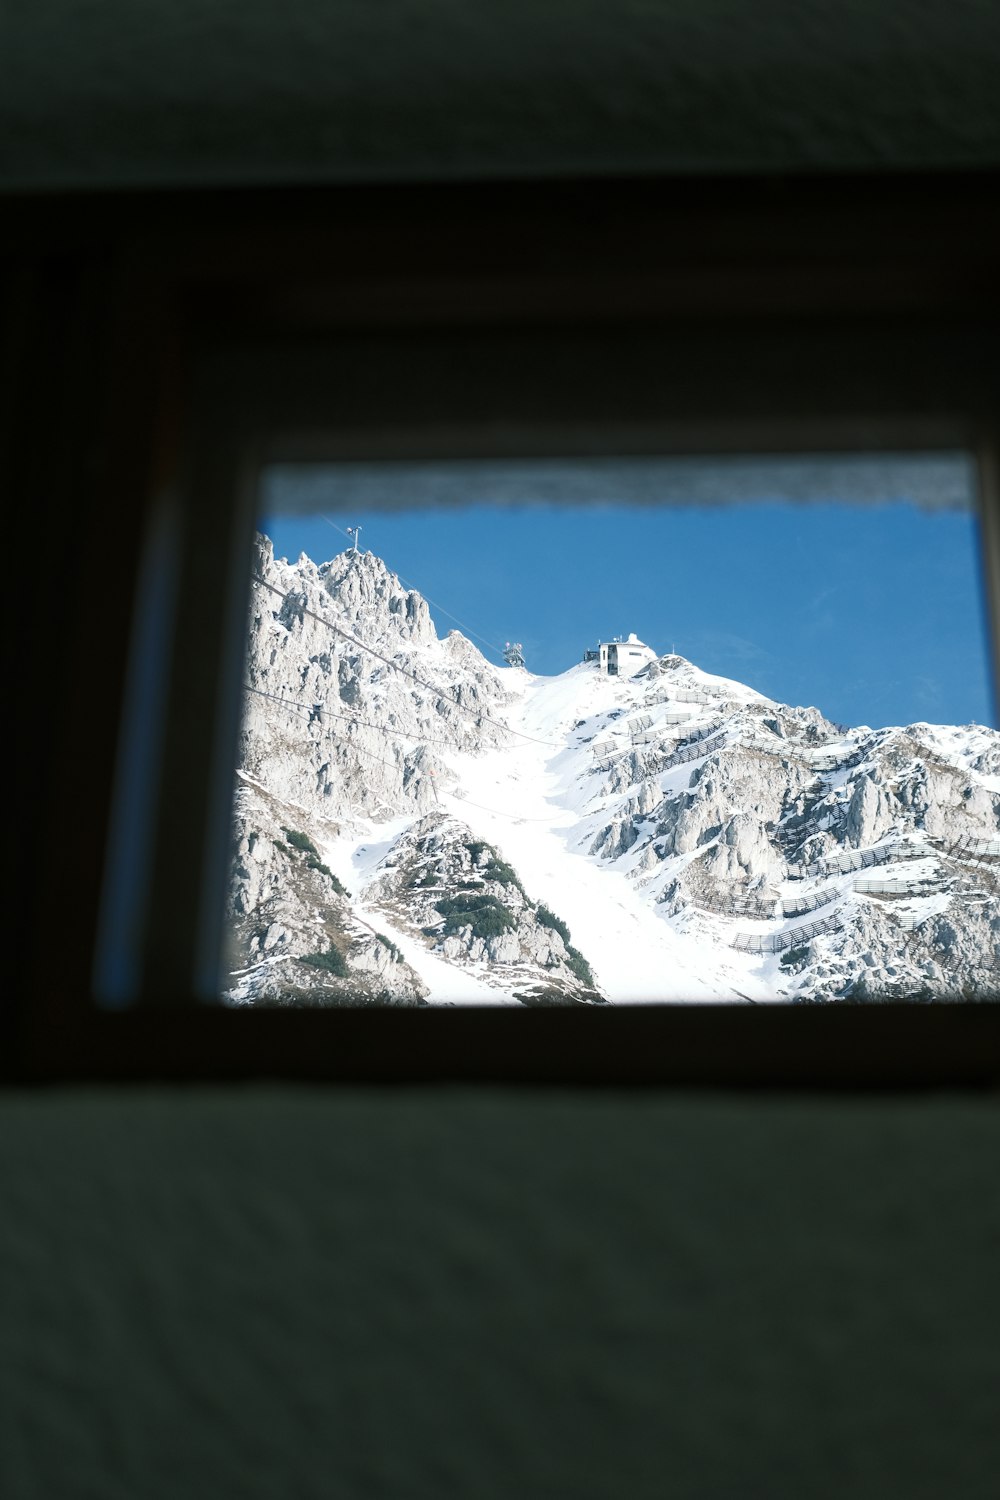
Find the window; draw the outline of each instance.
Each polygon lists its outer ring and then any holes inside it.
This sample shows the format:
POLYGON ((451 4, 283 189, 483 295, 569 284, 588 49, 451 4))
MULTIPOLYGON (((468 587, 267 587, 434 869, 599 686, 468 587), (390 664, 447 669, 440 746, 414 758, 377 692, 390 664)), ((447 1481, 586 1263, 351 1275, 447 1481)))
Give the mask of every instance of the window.
POLYGON ((262 476, 262 535, 254 563, 234 820, 235 859, 227 896, 228 951, 219 986, 233 1005, 733 1003, 988 999, 996 992, 995 879, 1000 870, 1000 736, 993 729, 979 584, 974 467, 963 454, 884 455, 291 466, 262 476), (606 661, 582 645, 610 622, 641 626, 605 643, 606 661))
MULTIPOLYGON (((143 1003, 122 1013, 93 1011, 88 976, 107 956, 82 914, 73 980, 27 1011, 17 1047, 23 1071, 220 1076, 278 1071, 303 1076, 812 1082, 983 1077, 989 1007, 894 1012, 889 1020, 852 1007, 829 1014, 771 1013, 751 1042, 744 1010, 437 1015, 374 1014, 242 1015, 194 1005, 214 994, 228 848, 228 803, 241 696, 236 662, 246 615, 255 489, 260 471, 274 462, 621 456, 838 451, 964 451, 975 455, 983 498, 984 564, 996 597, 998 550, 995 402, 998 352, 994 267, 1000 234, 988 184, 958 178, 942 182, 746 184, 574 184, 502 189, 391 190, 272 200, 268 195, 107 205, 95 220, 92 204, 24 215, 18 235, 31 251, 80 243, 77 213, 90 213, 75 304, 88 310, 79 339, 106 339, 93 395, 75 366, 95 460, 86 471, 95 534, 129 562, 141 643, 130 700, 112 650, 107 684, 94 687, 89 662, 73 657, 77 701, 126 701, 120 760, 132 801, 111 812, 110 779, 99 775, 80 846, 96 852, 110 823, 105 889, 129 896, 105 927, 128 949, 123 982, 143 1003), (126 494, 141 495, 150 564, 137 590, 139 548, 126 494), (136 756, 136 726, 149 727, 148 754, 136 756)), ((90 628, 122 619, 122 602, 103 596, 85 605, 90 628)), ((59 430, 80 440, 82 423, 67 395, 59 430)), ((97 747, 114 732, 91 708, 97 747)), ((55 875, 45 875, 39 894, 57 899, 55 875)), ((98 541, 83 549, 96 566, 98 541)))

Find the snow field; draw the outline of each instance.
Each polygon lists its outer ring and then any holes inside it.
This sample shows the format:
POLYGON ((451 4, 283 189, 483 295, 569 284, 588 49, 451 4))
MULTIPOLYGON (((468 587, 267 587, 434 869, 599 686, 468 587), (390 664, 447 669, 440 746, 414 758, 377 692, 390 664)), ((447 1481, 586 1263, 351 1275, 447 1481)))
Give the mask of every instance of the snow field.
MULTIPOLYGON (((462 795, 447 794, 448 809, 462 816, 476 835, 490 842, 521 872, 530 871, 530 898, 544 902, 569 925, 573 942, 587 958, 607 999, 617 1003, 679 1001, 718 1002, 774 998, 741 954, 720 949, 707 924, 686 933, 674 930, 622 870, 606 868, 572 846, 578 842, 581 806, 594 794, 587 781, 589 745, 563 752, 521 741, 514 752, 503 748, 478 757, 444 757, 458 778, 462 795)), ((558 744, 566 739, 579 719, 642 700, 642 687, 578 667, 556 679, 533 679, 508 717, 512 727, 558 744)))

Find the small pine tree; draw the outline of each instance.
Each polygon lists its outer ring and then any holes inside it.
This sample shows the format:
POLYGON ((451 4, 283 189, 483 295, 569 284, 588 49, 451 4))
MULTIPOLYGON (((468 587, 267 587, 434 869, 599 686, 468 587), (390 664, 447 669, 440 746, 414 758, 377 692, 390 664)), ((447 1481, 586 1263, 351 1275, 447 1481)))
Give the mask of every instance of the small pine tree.
POLYGON ((338 977, 347 977, 349 972, 345 958, 339 949, 335 945, 323 952, 317 952, 303 956, 299 961, 312 967, 326 971, 338 977))

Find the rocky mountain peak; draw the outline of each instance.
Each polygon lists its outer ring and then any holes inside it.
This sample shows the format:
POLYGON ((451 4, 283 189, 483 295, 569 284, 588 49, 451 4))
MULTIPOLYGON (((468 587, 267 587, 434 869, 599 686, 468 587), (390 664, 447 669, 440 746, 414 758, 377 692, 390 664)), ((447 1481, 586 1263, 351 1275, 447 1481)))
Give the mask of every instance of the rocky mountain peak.
POLYGON ((246 668, 246 700, 241 753, 242 772, 320 818, 390 817, 404 810, 425 811, 436 805, 437 788, 450 778, 440 754, 448 748, 465 752, 497 743, 503 728, 495 714, 506 698, 501 674, 457 631, 440 641, 422 595, 405 587, 382 559, 369 552, 346 551, 318 566, 303 554, 294 564, 275 558, 269 540, 258 538, 246 668))
POLYGON ((632 677, 610 677, 588 662, 548 679, 493 665, 457 630, 439 639, 426 601, 370 552, 343 552, 323 564, 279 559, 261 538, 250 621, 232 889, 232 999, 311 1003, 596 1003, 602 1000, 833 1000, 983 998, 995 992, 1000 965, 1000 734, 978 725, 855 728, 831 722, 817 708, 786 706, 672 653, 650 662, 632 677))
POLYGON ((360 627, 368 626, 383 640, 396 636, 421 647, 438 639, 427 604, 416 590, 406 589, 381 558, 370 552, 347 550, 316 569, 317 578, 340 614, 360 627))
POLYGON ((366 632, 365 638, 371 645, 391 645, 403 641, 422 648, 438 640, 427 604, 417 590, 407 589, 381 558, 370 552, 347 550, 318 565, 303 553, 293 565, 285 559, 275 560, 270 540, 260 537, 257 543, 257 570, 299 598, 288 599, 284 615, 289 623, 301 614, 302 603, 347 630, 366 632))

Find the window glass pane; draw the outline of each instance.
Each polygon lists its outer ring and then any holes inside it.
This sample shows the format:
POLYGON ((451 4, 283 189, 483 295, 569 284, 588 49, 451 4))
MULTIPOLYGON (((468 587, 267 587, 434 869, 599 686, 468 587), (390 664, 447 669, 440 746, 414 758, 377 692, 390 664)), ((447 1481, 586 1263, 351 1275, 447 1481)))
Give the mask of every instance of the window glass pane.
POLYGON ((271 470, 265 475, 245 677, 246 706, 237 779, 226 992, 233 1004, 559 1004, 987 998, 994 994, 1000 917, 1000 738, 992 724, 971 467, 963 454, 765 459, 346 465, 271 470))

